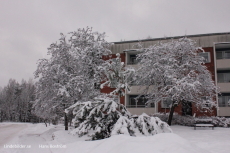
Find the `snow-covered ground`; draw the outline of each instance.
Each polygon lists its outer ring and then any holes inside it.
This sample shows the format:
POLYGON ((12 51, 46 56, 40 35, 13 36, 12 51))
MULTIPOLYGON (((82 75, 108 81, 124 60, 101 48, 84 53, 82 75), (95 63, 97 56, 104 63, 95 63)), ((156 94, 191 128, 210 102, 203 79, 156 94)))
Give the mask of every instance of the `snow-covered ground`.
POLYGON ((27 124, 8 124, 4 123, 6 124, 0 124, 0 150, 2 146, 3 148, 4 144, 5 144, 9 142, 16 137, 17 137, 18 133, 24 129, 28 128, 27 127, 27 124))
POLYGON ((168 133, 158 134, 154 136, 142 136, 132 137, 124 135, 117 135, 107 139, 94 141, 84 141, 86 137, 77 138, 79 137, 70 135, 68 131, 64 131, 64 127, 61 125, 56 126, 52 125, 45 127, 45 124, 32 124, 0 123, 0 152, 4 153, 70 153, 74 152, 81 153, 147 153, 151 152, 158 153, 224 153, 230 153, 230 128, 216 128, 213 130, 210 128, 202 128, 195 130, 191 127, 177 126, 172 126, 174 133, 168 133))
POLYGON ((215 127, 213 131, 212 128, 205 127, 201 128, 202 127, 196 129, 195 131, 193 127, 179 126, 173 126, 171 127, 174 133, 179 135, 179 136, 184 138, 188 140, 191 144, 194 144, 199 147, 209 151, 209 152, 214 153, 230 153, 230 128, 227 128, 215 127))

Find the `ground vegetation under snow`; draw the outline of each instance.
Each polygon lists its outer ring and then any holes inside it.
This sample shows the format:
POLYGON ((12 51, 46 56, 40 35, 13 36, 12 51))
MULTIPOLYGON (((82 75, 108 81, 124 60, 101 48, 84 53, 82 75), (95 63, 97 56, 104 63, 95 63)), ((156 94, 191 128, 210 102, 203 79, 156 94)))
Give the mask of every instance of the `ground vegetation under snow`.
MULTIPOLYGON (((174 116, 172 120, 172 125, 176 125, 193 126, 194 124, 196 119, 203 119, 212 120, 213 123, 215 127, 224 127, 229 128, 230 126, 230 118, 221 117, 215 116, 203 116, 199 117, 187 116, 183 116, 179 115, 176 113, 174 113, 174 116)), ((170 113, 158 113, 151 115, 152 116, 160 118, 162 121, 167 122, 169 114, 170 113)))
POLYGON ((125 152, 126 153, 130 152, 135 153, 144 152, 165 153, 226 153, 230 152, 230 148, 229 145, 230 141, 229 137, 230 133, 230 129, 217 127, 213 131, 209 128, 200 128, 194 131, 192 127, 181 126, 177 125, 171 127, 174 133, 163 133, 152 136, 135 135, 136 137, 124 135, 114 135, 109 138, 101 140, 91 141, 84 141, 89 138, 86 135, 81 137, 70 135, 69 131, 65 131, 63 125, 51 125, 45 128, 45 124, 25 124, 5 123, 1 123, 0 125, 1 133, 0 142, 2 142, 4 142, 0 144, 0 152, 7 153, 11 153, 15 152, 20 153, 51 153, 49 152, 58 153, 70 153, 74 152, 89 153, 121 153, 125 152), (31 147, 26 149, 14 148, 7 148, 3 145, 30 145, 31 147), (7 137, 7 133, 3 130, 11 131, 15 131, 14 136, 9 138, 1 141, 1 138, 7 137))
POLYGON ((71 133, 75 135, 76 134, 80 136, 86 135, 90 135, 90 140, 97 140, 107 138, 113 135, 123 134, 127 135, 134 136, 138 133, 148 136, 149 135, 154 135, 160 133, 172 133, 171 129, 167 123, 162 121, 157 117, 151 117, 144 113, 136 118, 132 117, 130 113, 125 106, 121 104, 116 102, 113 98, 105 97, 99 98, 99 97, 93 101, 89 101, 81 103, 78 103, 78 105, 74 105, 73 113, 75 116, 74 121, 74 125, 77 127, 71 133))

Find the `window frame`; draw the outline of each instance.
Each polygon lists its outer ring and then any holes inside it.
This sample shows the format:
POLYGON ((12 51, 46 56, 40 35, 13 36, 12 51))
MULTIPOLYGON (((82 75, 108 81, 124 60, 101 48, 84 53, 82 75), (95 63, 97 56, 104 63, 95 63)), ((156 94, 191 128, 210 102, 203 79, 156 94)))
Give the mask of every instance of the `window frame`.
POLYGON ((137 59, 137 54, 131 53, 133 54, 128 54, 128 59, 129 57, 127 65, 134 65, 138 64, 139 61, 137 59))
POLYGON ((144 104, 145 103, 144 105, 138 105, 138 102, 134 102, 137 104, 133 105, 132 106, 131 98, 133 98, 133 99, 139 96, 140 95, 128 95, 128 105, 126 105, 128 109, 129 108, 154 108, 155 106, 155 104, 153 103, 150 104, 150 106, 146 105, 146 102, 149 100, 143 96, 139 97, 145 99, 144 102, 145 100, 144 104))
POLYGON ((211 63, 211 61, 210 52, 201 52, 197 54, 205 59, 204 62, 205 63, 211 63), (207 58, 206 58, 203 56, 201 55, 203 54, 207 54, 207 58), (206 61, 206 59, 207 59, 207 60, 206 61))
POLYGON ((225 48, 227 49, 217 49, 216 51, 216 58, 217 60, 224 59, 230 59, 230 48, 225 48), (219 53, 221 53, 221 56, 220 57, 218 56, 217 55, 219 53), (228 56, 228 54, 229 54, 229 55, 228 56))
POLYGON ((217 82, 220 83, 230 83, 230 70, 225 70, 221 71, 217 71, 217 82))
POLYGON ((218 107, 230 107, 230 93, 222 93, 222 94, 218 96, 218 107), (222 101, 220 105, 220 100, 221 102, 220 98, 225 100, 223 102, 222 101))

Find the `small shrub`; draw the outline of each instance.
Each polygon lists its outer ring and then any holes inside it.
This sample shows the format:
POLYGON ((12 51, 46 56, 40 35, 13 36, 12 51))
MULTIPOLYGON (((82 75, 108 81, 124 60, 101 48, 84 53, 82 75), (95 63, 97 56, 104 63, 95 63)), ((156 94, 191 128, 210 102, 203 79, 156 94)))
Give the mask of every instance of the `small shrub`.
POLYGON ((87 135, 85 134, 90 134, 91 140, 97 140, 107 138, 113 135, 124 134, 132 136, 135 136, 135 132, 138 131, 144 135, 152 135, 160 133, 168 133, 173 132, 169 126, 166 122, 162 121, 157 117, 153 117, 143 114, 135 118, 135 117, 131 116, 130 112, 126 108, 125 106, 116 102, 113 98, 109 97, 98 97, 94 99, 94 100, 82 103, 75 104, 72 111, 75 116, 74 121, 76 128, 71 133, 75 135, 76 133, 80 136, 87 135))

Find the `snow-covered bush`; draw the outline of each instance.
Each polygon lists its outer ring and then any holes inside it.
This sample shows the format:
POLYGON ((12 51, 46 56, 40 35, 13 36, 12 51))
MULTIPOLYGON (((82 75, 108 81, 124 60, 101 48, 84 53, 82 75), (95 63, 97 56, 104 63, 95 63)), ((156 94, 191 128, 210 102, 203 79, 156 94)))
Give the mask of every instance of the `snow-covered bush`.
POLYGON ((225 128, 230 127, 230 118, 221 117, 215 116, 207 117, 209 116, 204 116, 202 117, 197 117, 200 119, 212 119, 213 124, 217 127, 227 127, 225 128))
MULTIPOLYGON (((156 114, 152 114, 151 116, 160 118, 162 121, 167 122, 169 114, 167 113, 154 113, 156 114)), ((176 113, 173 114, 176 115, 176 113)))
MULTIPOLYGON (((180 125, 189 126, 193 126, 193 125, 195 121, 194 122, 194 117, 190 116, 182 116, 176 113, 174 113, 174 117, 172 121, 172 125, 180 125)), ((166 122, 167 122, 169 114, 170 113, 158 113, 151 115, 159 118, 163 121, 166 122)))
MULTIPOLYGON (((130 113, 127 110, 122 104, 118 104, 118 103, 114 101, 114 98, 108 97, 104 97, 100 96, 102 97, 98 97, 91 101, 80 103, 82 102, 78 102, 73 110, 73 114, 75 115, 74 123, 77 128, 71 132, 74 134, 76 133, 80 136, 84 135, 88 133, 88 131, 93 130, 93 133, 91 134, 92 140, 105 138, 110 137, 114 126, 121 116, 122 117, 127 117, 127 119, 131 117, 130 113), (120 111, 118 111, 118 108, 120 108, 120 111)), ((126 128, 129 128, 127 124, 126 128)))
POLYGON ((135 136, 135 132, 138 131, 144 135, 153 135, 159 133, 163 133, 172 132, 168 124, 160 120, 159 118, 151 117, 145 114, 141 115, 136 119, 132 117, 130 113, 124 105, 120 104, 113 99, 115 98, 104 96, 100 96, 91 101, 85 102, 79 102, 72 107, 74 107, 73 112, 75 115, 74 123, 76 127, 71 133, 73 134, 77 134, 80 136, 87 134, 94 140, 102 139, 110 137, 112 135, 122 134, 126 134, 131 136, 135 136))
POLYGON ((174 121, 174 124, 188 126, 193 126, 195 122, 194 117, 190 116, 182 116, 177 114, 174 121))
MULTIPOLYGON (((195 122, 195 118, 191 116, 182 116, 178 114, 176 114, 175 112, 174 117, 172 121, 172 125, 178 125, 189 126, 193 126, 195 122)), ((220 117, 215 116, 207 117, 209 116, 205 116, 201 117, 196 117, 199 119, 212 119, 213 124, 217 127, 230 127, 230 118, 220 117)), ((169 114, 167 113, 155 113, 157 114, 153 114, 152 116, 160 118, 162 121, 167 122, 167 121, 169 114)))
POLYGON ((215 116, 212 117, 211 117, 215 126, 220 127, 230 127, 230 118, 220 117, 216 117, 218 116, 214 117, 215 116))
POLYGON ((172 132, 171 128, 169 126, 166 122, 164 122, 157 117, 151 117, 144 113, 138 117, 136 121, 136 124, 140 132, 145 135, 152 135, 160 133, 168 133, 172 132))
POLYGON ((135 125, 134 124, 134 120, 124 116, 120 116, 120 117, 115 124, 112 131, 111 135, 123 134, 128 135, 134 136, 134 134, 135 132, 134 133, 135 128, 134 130, 135 125))

